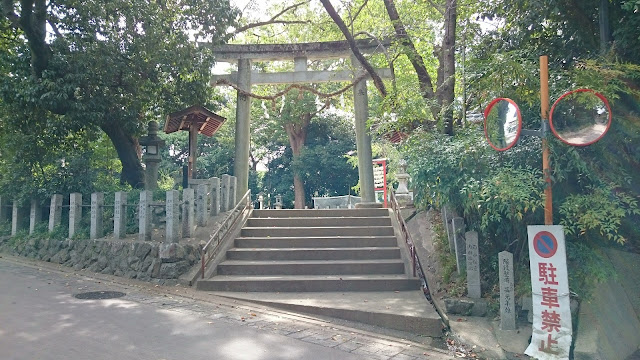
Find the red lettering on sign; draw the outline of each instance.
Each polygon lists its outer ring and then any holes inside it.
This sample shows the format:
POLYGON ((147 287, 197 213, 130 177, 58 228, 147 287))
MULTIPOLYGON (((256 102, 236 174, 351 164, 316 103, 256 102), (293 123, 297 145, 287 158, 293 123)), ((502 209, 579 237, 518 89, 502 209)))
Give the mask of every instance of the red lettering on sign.
POLYGON ((542 300, 540 304, 547 307, 551 308, 555 307, 559 307, 558 292, 558 290, 553 288, 548 287, 540 289, 542 290, 542 300))
POLYGON ((539 281, 543 281, 545 285, 558 285, 556 278, 556 272, 557 268, 556 268, 550 263, 544 263, 540 262, 539 265, 539 281))
POLYGON ((541 351, 552 354, 556 354, 559 352, 556 350, 554 350, 553 345, 557 344, 558 342, 557 341, 552 339, 552 335, 548 333, 548 338, 546 343, 546 345, 544 340, 540 340, 540 345, 538 350, 541 351))
POLYGON ((559 332, 560 330, 560 314, 554 311, 550 312, 547 310, 542 311, 542 330, 547 330, 549 333, 554 331, 559 332))

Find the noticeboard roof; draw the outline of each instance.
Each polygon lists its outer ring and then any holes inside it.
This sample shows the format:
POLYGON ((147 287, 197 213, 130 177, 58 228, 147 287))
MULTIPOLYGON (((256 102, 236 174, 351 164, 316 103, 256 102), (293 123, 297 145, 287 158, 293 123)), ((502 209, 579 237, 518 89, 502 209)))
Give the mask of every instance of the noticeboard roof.
POLYGON ((202 106, 195 105, 188 108, 168 115, 165 123, 164 130, 165 133, 172 133, 181 130, 190 130, 193 124, 197 128, 199 133, 211 137, 227 119, 214 113, 202 106))

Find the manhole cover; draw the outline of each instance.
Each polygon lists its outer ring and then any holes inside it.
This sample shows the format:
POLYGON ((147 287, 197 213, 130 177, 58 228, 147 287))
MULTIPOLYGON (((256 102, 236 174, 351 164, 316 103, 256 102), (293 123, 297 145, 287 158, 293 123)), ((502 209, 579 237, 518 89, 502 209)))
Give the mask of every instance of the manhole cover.
POLYGON ((76 294, 74 298, 80 299, 95 300, 106 299, 110 299, 122 297, 126 295, 126 294, 122 292, 112 291, 95 291, 93 292, 88 292, 76 294))

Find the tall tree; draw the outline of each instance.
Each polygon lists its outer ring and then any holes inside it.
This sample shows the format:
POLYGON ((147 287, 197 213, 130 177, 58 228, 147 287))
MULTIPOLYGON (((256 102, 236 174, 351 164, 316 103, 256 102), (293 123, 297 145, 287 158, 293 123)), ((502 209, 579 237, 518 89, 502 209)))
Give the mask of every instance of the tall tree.
POLYGON ((29 112, 41 113, 43 117, 30 117, 42 122, 56 122, 70 133, 84 129, 101 129, 112 141, 123 167, 120 179, 136 187, 142 186, 144 174, 139 159, 139 145, 136 137, 143 131, 146 122, 193 103, 207 104, 211 96, 207 87, 211 58, 206 48, 196 46, 195 40, 218 42, 225 39, 227 30, 233 24, 237 14, 226 0, 200 1, 109 1, 57 2, 41 0, 1 0, 0 11, 10 26, 1 28, 2 34, 22 34, 13 51, 12 72, 1 74, 4 85, 1 89, 4 105, 22 111, 12 116, 25 116, 29 112), (21 64, 25 58, 30 62, 27 70, 21 64))
MULTIPOLYGON (((400 46, 400 50, 409 60, 417 76, 421 95, 427 104, 433 119, 442 121, 442 131, 447 134, 453 134, 453 106, 455 87, 455 60, 457 5, 457 0, 445 0, 443 5, 438 5, 430 1, 434 10, 441 14, 444 34, 441 45, 434 49, 438 63, 435 85, 424 58, 416 47, 412 38, 399 13, 394 0, 383 0, 386 11, 394 31, 395 40, 400 46)), ((325 8, 350 44, 356 56, 373 78, 377 88, 383 97, 387 96, 386 90, 370 64, 360 54, 353 39, 354 35, 336 11, 328 0, 321 0, 325 8)))

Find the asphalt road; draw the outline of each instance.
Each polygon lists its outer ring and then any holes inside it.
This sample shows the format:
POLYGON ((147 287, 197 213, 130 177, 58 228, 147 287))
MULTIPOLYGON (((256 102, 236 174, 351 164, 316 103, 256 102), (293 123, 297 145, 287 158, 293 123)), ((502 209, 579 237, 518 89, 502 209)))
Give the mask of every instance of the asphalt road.
POLYGON ((57 271, 51 264, 26 263, 0 254, 0 359, 8 360, 19 359, 165 359, 245 359, 250 360, 273 359, 404 359, 442 358, 442 353, 430 353, 413 345, 373 338, 324 324, 240 305, 202 301, 178 294, 172 295, 173 291, 186 293, 191 289, 158 287, 155 292, 152 284, 131 285, 111 281, 70 270, 57 271), (75 295, 93 291, 118 291, 127 294, 120 298, 101 300, 80 300, 75 295))

